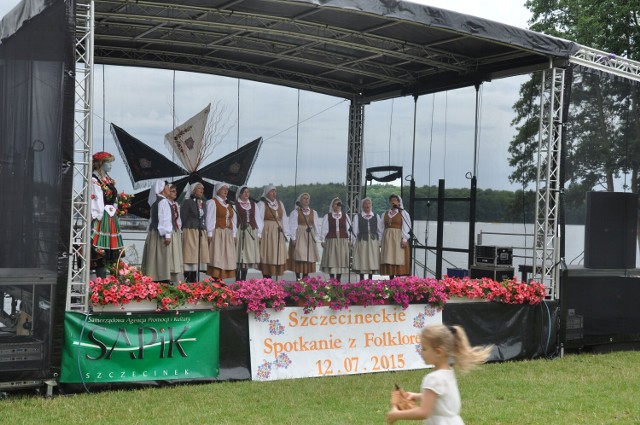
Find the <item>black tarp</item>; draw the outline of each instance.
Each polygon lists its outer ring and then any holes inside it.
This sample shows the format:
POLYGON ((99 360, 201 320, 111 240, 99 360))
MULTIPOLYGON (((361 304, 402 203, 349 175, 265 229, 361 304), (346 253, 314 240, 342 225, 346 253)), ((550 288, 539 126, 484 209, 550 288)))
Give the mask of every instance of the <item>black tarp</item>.
POLYGON ((546 301, 536 306, 526 305, 511 305, 492 302, 452 303, 447 304, 443 311, 443 323, 447 325, 460 325, 466 330, 471 345, 494 345, 489 361, 501 361, 530 359, 551 356, 557 354, 558 337, 559 303, 555 301, 546 301))
POLYGON ((0 27, 0 182, 0 197, 3 201, 0 207, 0 237, 3 247, 0 251, 0 290, 2 294, 0 308, 0 350, 10 355, 1 357, 3 365, 0 381, 39 379, 51 376, 51 369, 59 366, 60 352, 57 348, 62 338, 60 314, 64 312, 66 293, 71 212, 75 62, 74 51, 75 27, 75 1, 53 0, 30 0, 17 5, 2 21, 0 27), (18 314, 28 318, 28 325, 14 323, 18 314), (31 361, 27 365, 17 361, 25 351, 31 361))
POLYGON ((366 102, 410 95, 418 95, 471 86, 498 78, 524 74, 547 67, 552 63, 563 66, 580 47, 572 42, 473 16, 407 1, 370 0, 246 0, 235 2, 224 0, 168 0, 125 3, 95 0, 96 10, 102 19, 96 20, 95 63, 160 68, 208 73, 286 86, 350 99, 359 98, 366 102))

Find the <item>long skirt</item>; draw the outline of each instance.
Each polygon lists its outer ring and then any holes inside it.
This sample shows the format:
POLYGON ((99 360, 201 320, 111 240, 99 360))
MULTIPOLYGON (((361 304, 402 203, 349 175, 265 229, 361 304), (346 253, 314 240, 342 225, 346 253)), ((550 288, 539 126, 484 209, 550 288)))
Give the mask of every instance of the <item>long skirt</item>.
POLYGON ((286 241, 284 235, 279 230, 278 225, 275 221, 265 220, 260 243, 260 253, 261 261, 260 268, 263 275, 268 276, 281 276, 284 272, 287 259, 286 241))
POLYGON ((166 281, 170 280, 170 254, 169 247, 164 244, 164 238, 160 236, 157 230, 150 230, 147 235, 144 247, 141 267, 144 274, 149 276, 155 281, 166 281))
POLYGON ((237 256, 239 267, 243 269, 253 268, 257 268, 260 261, 259 239, 256 230, 248 226, 245 230, 238 230, 236 240, 237 256))
POLYGON ((179 273, 183 272, 183 253, 182 240, 181 235, 179 230, 173 230, 172 233, 171 243, 168 248, 169 248, 169 252, 170 270, 171 273, 179 273))
POLYGON ((289 259, 287 268, 297 273, 307 274, 316 272, 316 265, 319 258, 316 240, 312 235, 312 232, 307 232, 307 225, 298 226, 296 233, 296 243, 294 246, 290 241, 289 250, 289 259))
POLYGON ((115 262, 118 258, 124 246, 123 240, 120 229, 119 220, 116 214, 112 217, 105 212, 100 220, 94 220, 92 224, 91 233, 91 254, 92 268, 95 268, 100 262, 100 266, 104 267, 104 261, 111 262, 115 262))
POLYGON ((353 271, 362 274, 370 274, 377 273, 380 268, 380 256, 379 241, 376 239, 370 239, 368 240, 361 240, 356 242, 353 255, 353 271))
POLYGON ((380 267, 380 274, 387 275, 408 275, 410 272, 410 256, 409 247, 401 248, 402 234, 401 229, 386 228, 383 234, 381 244, 380 267))
POLYGON ((348 239, 344 238, 329 238, 331 239, 326 239, 321 261, 321 270, 323 273, 334 274, 341 274, 349 272, 349 246, 348 239))
POLYGON ((123 248, 124 246, 120 228, 118 215, 110 216, 104 211, 102 219, 93 221, 92 234, 92 246, 106 250, 115 250, 123 248))
POLYGON ((232 229, 215 228, 209 247, 210 257, 207 269, 207 274, 211 276, 223 279, 235 277, 235 273, 237 266, 237 262, 235 242, 232 229))
POLYGON ((209 245, 206 230, 202 230, 188 228, 183 229, 182 240, 184 271, 195 271, 198 269, 197 264, 200 263, 200 269, 202 270, 206 269, 206 265, 209 261, 209 245), (198 238, 200 243, 198 248, 198 238), (200 232, 200 238, 197 237, 200 232))

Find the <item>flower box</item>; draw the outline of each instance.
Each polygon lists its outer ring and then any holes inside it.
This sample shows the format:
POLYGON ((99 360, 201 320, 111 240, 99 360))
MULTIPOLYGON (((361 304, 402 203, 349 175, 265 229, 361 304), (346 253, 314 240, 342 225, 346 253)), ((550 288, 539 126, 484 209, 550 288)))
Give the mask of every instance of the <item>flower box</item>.
POLYGON ((158 310, 158 303, 154 300, 142 300, 138 302, 135 301, 127 304, 114 305, 116 304, 98 304, 92 306, 94 313, 101 313, 124 312, 150 312, 158 310))
POLYGON ((213 303, 211 302, 199 300, 194 303, 190 303, 184 304, 181 305, 176 307, 175 310, 214 310, 216 309, 213 303))

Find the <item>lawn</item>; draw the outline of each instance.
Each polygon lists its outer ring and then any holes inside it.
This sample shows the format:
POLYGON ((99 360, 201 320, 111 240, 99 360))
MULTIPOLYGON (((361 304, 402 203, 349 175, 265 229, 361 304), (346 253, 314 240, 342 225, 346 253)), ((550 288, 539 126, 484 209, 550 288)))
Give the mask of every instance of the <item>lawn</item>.
MULTIPOLYGON (((30 395, 13 395, 0 402, 0 424, 6 424, 193 424, 350 424, 384 424, 384 414, 389 406, 389 395, 394 383, 399 383, 408 390, 417 391, 425 370, 323 378, 300 379, 271 382, 230 382, 60 396, 48 399, 30 395)), ((484 365, 459 379, 463 402, 462 416, 467 425, 530 424, 574 425, 579 424, 640 424, 640 418, 640 352, 619 352, 599 355, 586 354, 570 355, 557 359, 496 363, 484 365)))

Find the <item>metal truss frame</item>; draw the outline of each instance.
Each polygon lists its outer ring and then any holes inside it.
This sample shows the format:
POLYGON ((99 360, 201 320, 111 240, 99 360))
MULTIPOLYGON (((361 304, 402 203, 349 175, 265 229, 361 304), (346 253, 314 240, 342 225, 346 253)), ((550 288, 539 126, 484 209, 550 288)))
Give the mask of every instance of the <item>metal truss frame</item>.
POLYGON ((359 211, 361 194, 362 166, 363 156, 364 113, 364 104, 352 100, 349 109, 349 123, 347 177, 347 199, 346 201, 347 209, 346 213, 351 216, 359 211))
POLYGON ((636 81, 640 81, 640 62, 635 61, 621 57, 617 55, 582 46, 570 59, 570 62, 576 64, 595 69, 617 76, 636 81))
POLYGON ((533 263, 533 278, 550 289, 548 296, 554 299, 559 297, 560 256, 558 228, 561 183, 560 179, 561 155, 561 141, 563 126, 563 113, 565 70, 560 68, 553 68, 543 71, 541 88, 539 141, 538 148, 536 194, 536 220, 534 234, 533 263))
POLYGON ((76 0, 76 17, 75 52, 76 56, 75 77, 74 140, 73 188, 72 197, 70 246, 72 251, 69 257, 69 267, 66 306, 66 310, 88 311, 90 267, 90 241, 91 219, 90 211, 91 179, 92 121, 94 46, 94 5, 93 0, 76 0))

